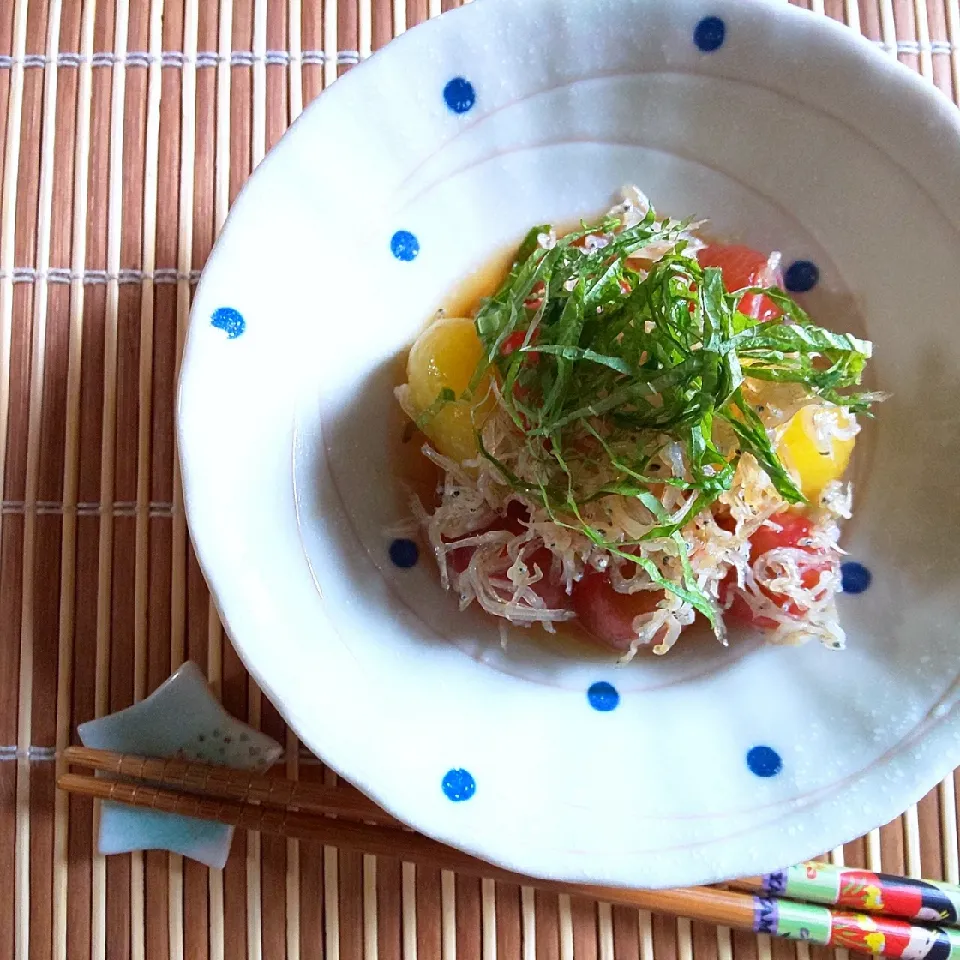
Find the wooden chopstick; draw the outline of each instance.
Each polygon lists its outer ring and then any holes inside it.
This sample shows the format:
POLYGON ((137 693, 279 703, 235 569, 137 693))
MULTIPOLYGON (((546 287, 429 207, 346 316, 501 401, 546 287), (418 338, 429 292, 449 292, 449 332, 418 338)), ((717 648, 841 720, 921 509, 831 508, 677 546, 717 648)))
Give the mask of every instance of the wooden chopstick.
POLYGON ((753 912, 739 909, 751 899, 743 894, 710 888, 692 888, 664 891, 652 891, 570 885, 552 881, 533 881, 529 878, 497 867, 414 832, 392 827, 377 826, 223 799, 196 796, 151 786, 65 772, 58 780, 58 786, 67 792, 200 819, 215 821, 252 830, 317 842, 323 845, 390 857, 496 880, 535 885, 545 890, 575 894, 621 905, 680 914, 696 899, 699 918, 718 923, 750 927, 753 912))
POLYGON ((261 775, 244 770, 178 758, 147 758, 81 747, 68 747, 62 755, 66 763, 112 774, 117 778, 137 780, 193 795, 256 804, 279 809, 293 808, 308 813, 365 821, 378 824, 399 826, 397 821, 352 786, 329 787, 261 775))
MULTIPOLYGON (((528 878, 494 866, 404 827, 351 787, 321 787, 188 760, 144 758, 74 747, 64 751, 64 761, 114 775, 110 778, 65 773, 57 780, 60 788, 72 793, 319 843, 350 850, 391 857, 492 879, 534 886, 546 891, 572 894, 596 900, 825 945, 897 957, 921 943, 929 947, 922 955, 943 958, 960 958, 960 931, 923 926, 887 916, 849 913, 831 907, 770 897, 770 878, 749 878, 724 885, 729 888, 693 887, 668 890, 637 890, 613 887, 577 885, 528 878)), ((892 895, 917 883, 901 878, 870 874, 892 895)), ((946 884, 926 882, 925 887, 949 895, 958 890, 946 884)), ((791 869, 832 870, 830 866, 809 864, 791 869)), ((909 900, 901 900, 901 909, 909 909, 909 900)))

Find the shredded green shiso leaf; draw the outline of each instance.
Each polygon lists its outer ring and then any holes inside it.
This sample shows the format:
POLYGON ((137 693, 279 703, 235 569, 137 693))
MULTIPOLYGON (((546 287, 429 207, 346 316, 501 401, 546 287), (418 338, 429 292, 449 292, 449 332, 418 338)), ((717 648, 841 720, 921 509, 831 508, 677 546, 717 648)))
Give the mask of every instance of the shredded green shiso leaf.
POLYGON ((690 222, 659 220, 651 208, 640 223, 625 228, 612 216, 555 240, 550 225, 534 226, 521 245, 511 271, 495 295, 483 302, 474 320, 485 354, 462 398, 445 390, 420 418, 424 423, 453 400, 469 401, 493 371, 500 405, 522 434, 537 477, 535 484, 519 478, 485 449, 478 431, 479 450, 516 492, 541 504, 553 521, 582 533, 599 547, 641 566, 652 580, 705 614, 720 637, 724 629, 714 601, 697 587, 680 530, 730 488, 742 455, 752 454, 786 502, 799 505, 805 499, 778 456, 757 411, 743 398, 743 377, 801 385, 811 397, 865 414, 877 395, 857 391, 872 343, 818 327, 781 289, 754 287, 727 293, 719 268, 701 268, 683 237, 690 222), (581 515, 583 505, 607 496, 635 497, 659 522, 642 539, 673 539, 684 575, 682 584, 666 578, 652 561, 629 551, 642 541, 609 540, 581 515), (683 447, 685 477, 651 475, 651 460, 671 441, 683 447), (737 311, 742 295, 762 292, 783 312, 779 318, 761 323, 737 311), (670 517, 653 490, 665 483, 689 492, 687 508, 670 517), (627 260, 642 261, 645 246, 673 244, 673 251, 638 271, 627 260), (723 430, 736 436, 734 452, 721 453, 716 437, 723 430), (580 244, 588 236, 603 236, 608 242, 601 246, 580 244))

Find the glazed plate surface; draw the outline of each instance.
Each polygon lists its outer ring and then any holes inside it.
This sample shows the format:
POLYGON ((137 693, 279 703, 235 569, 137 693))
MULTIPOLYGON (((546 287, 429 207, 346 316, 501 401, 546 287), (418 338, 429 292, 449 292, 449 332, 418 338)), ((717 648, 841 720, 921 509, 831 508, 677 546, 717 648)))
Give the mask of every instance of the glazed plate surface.
POLYGON ((239 655, 306 745, 398 817, 433 836, 518 871, 551 878, 644 886, 685 884, 765 871, 817 854, 890 819, 960 763, 960 550, 957 546, 960 335, 960 122, 946 99, 842 27, 794 8, 742 0, 481 0, 406 34, 319 97, 261 165, 238 201, 197 290, 181 384, 179 434, 188 517, 199 557, 239 655), (663 213, 708 216, 714 235, 817 264, 821 280, 802 300, 818 322, 866 335, 875 342, 872 385, 892 393, 858 444, 855 508, 843 545, 872 577, 869 589, 839 598, 849 649, 776 649, 743 632, 725 649, 703 638, 683 639, 672 654, 619 666, 603 653, 517 629, 502 650, 497 626, 442 593, 430 558, 404 570, 390 563, 391 532, 408 511, 395 474, 400 425, 393 396, 403 353, 452 288, 539 222, 566 223, 606 211, 624 184, 637 183, 663 213))

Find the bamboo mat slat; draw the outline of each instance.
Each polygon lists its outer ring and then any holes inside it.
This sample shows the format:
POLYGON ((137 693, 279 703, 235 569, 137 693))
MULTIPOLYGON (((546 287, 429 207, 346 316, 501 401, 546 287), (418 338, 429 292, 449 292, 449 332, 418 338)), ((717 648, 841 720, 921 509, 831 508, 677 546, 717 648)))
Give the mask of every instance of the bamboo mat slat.
MULTIPOLYGON (((89 801, 56 793, 57 751, 72 742, 77 723, 141 700, 187 656, 201 664, 229 710, 284 742, 286 775, 331 784, 335 776, 303 750, 245 672, 225 637, 187 539, 173 438, 174 384, 194 284, 229 208, 250 172, 305 106, 327 85, 402 31, 459 3, 448 0, 0 0, 0 772, 0 872, 10 893, 0 898, 0 957, 47 960, 195 960, 677 960, 824 960, 826 950, 436 871, 291 840, 237 834, 231 859, 222 873, 157 851, 105 860, 94 853, 95 813, 89 801)), ((846 22, 960 103, 960 0, 800 0, 816 12, 846 22)), ((829 854, 833 861, 960 881, 956 774, 896 820, 829 854)))

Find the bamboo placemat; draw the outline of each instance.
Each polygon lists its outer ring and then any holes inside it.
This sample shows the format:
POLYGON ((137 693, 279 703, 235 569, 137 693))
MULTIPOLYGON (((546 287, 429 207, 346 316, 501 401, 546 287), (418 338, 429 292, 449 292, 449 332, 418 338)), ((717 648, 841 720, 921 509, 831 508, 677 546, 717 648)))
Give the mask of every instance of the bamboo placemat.
MULTIPOLYGON (((352 65, 404 29, 459 2, 448 0, 0 0, 0 473, 3 477, 0 558, 0 958, 119 958, 398 960, 630 960, 807 960, 817 949, 562 897, 263 836, 237 834, 231 860, 221 873, 161 852, 104 859, 93 854, 94 810, 88 801, 55 794, 55 751, 73 741, 76 724, 143 698, 187 656, 202 665, 230 711, 286 743, 286 774, 330 782, 333 776, 303 750, 247 676, 223 633, 188 544, 173 445, 173 387, 193 286, 231 201, 252 169, 306 104, 352 65)), ((957 100, 960 95, 960 0, 811 0, 812 7, 861 31, 957 100)), ((833 860, 958 882, 956 778, 950 778, 899 819, 832 853, 833 860)))

